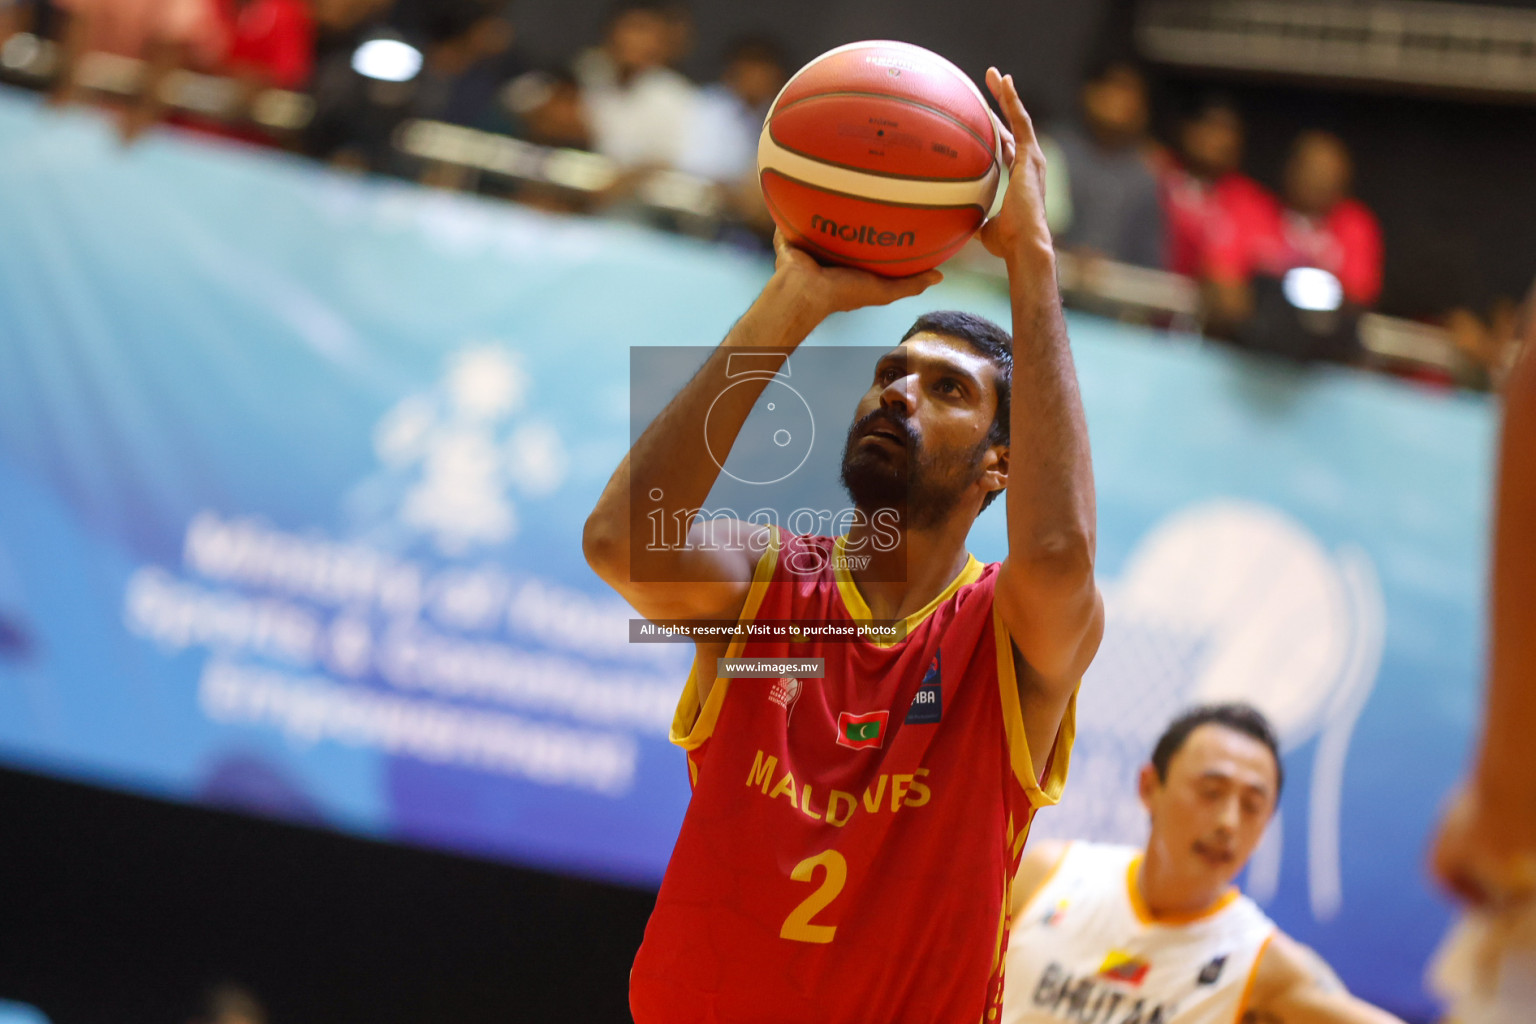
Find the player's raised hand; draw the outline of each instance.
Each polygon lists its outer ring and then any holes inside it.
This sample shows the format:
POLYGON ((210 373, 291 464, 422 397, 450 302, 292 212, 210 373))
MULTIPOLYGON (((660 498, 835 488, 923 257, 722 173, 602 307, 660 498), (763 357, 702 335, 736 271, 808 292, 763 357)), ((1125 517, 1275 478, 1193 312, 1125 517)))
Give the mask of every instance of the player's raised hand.
POLYGON ((787 284, 796 302, 803 303, 807 314, 819 321, 832 313, 850 311, 865 307, 884 305, 919 294, 943 279, 942 273, 934 270, 906 277, 888 278, 863 270, 845 267, 820 265, 811 255, 789 243, 780 232, 776 232, 774 242, 776 257, 775 277, 787 284))
POLYGON ((1045 159, 1039 146, 1031 119, 1023 105, 1011 76, 1004 76, 994 67, 987 70, 986 83, 1002 110, 1008 124, 1003 133, 1003 156, 1010 169, 1008 187, 999 213, 979 229, 978 237, 992 255, 1007 259, 1022 255, 1050 256, 1052 251, 1045 206, 1045 159))
POLYGON ((1502 815, 1491 813, 1479 798, 1475 784, 1465 784, 1452 800, 1441 821, 1431 849, 1431 868, 1441 883, 1466 902, 1480 906, 1500 906, 1536 898, 1536 846, 1502 815))

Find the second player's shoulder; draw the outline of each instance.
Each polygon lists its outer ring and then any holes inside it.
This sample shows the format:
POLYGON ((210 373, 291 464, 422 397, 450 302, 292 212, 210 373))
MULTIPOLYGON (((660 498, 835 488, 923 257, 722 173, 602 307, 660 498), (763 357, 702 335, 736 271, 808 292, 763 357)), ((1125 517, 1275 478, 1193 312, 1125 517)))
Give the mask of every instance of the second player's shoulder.
POLYGON ((1264 1024, 1269 1021, 1284 1021, 1288 1024, 1402 1024, 1398 1017, 1350 995, 1347 988, 1328 963, 1315 950, 1277 930, 1271 936, 1255 966, 1251 992, 1241 1024, 1264 1024))
POLYGON ((1254 990, 1255 997, 1286 990, 1300 985, 1317 983, 1326 987, 1343 989, 1343 985, 1327 963, 1314 950, 1276 929, 1267 943, 1255 967, 1254 990))

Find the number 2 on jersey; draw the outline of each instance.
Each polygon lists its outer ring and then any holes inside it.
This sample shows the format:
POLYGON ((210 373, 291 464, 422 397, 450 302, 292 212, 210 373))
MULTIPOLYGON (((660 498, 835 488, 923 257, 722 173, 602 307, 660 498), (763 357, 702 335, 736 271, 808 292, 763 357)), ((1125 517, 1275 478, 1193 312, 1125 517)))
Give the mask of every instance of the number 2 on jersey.
POLYGON ((816 867, 822 867, 825 873, 820 885, 790 912, 781 927, 780 936, 785 939, 814 943, 830 943, 834 938, 836 926, 811 924, 811 919, 837 897, 846 883, 847 867, 845 858, 836 850, 829 850, 798 862, 792 870, 790 877, 796 881, 813 882, 816 867))

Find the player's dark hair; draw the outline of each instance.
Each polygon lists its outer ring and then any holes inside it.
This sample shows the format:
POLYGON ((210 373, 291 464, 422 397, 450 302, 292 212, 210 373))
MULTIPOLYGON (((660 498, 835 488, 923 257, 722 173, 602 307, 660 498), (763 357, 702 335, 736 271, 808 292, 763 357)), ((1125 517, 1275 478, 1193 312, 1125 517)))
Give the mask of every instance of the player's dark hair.
POLYGON ((1195 729, 1206 724, 1216 724, 1247 735, 1264 744, 1272 755, 1276 770, 1276 803, 1283 785, 1284 769, 1280 754, 1278 737, 1270 722, 1259 710, 1249 704, 1241 702, 1231 702, 1196 706, 1177 717, 1167 728, 1157 742, 1151 757, 1151 761, 1160 782, 1166 782, 1170 762, 1195 729))
MULTIPOLYGON (((998 371, 997 391, 998 402, 994 420, 985 441, 985 445, 1008 445, 1010 440, 1011 381, 1013 342, 1011 335, 998 325, 981 316, 959 311, 935 311, 920 316, 902 338, 903 343, 919 333, 933 333, 965 342, 992 362, 998 371)), ((1000 491, 992 491, 983 500, 983 512, 996 498, 1000 491)))

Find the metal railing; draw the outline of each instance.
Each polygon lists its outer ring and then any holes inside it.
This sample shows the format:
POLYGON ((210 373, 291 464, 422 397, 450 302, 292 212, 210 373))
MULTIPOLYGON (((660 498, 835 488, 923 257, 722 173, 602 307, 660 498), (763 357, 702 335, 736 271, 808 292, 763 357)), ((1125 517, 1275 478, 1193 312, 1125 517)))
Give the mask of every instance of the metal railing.
POLYGON ((1425 0, 1144 0, 1138 11, 1135 31, 1142 54, 1162 63, 1343 81, 1355 81, 1511 97, 1536 98, 1536 11, 1425 0))
MULTIPOLYGON (((232 79, 179 70, 168 75, 162 84, 160 98, 173 110, 225 121, 246 121, 275 132, 296 132, 307 126, 314 115, 314 103, 306 94, 273 89, 260 91, 246 108, 242 103, 244 88, 232 79)), ((82 55, 76 74, 77 84, 85 90, 110 97, 129 98, 141 92, 145 68, 141 60, 100 52, 82 55)), ((0 73, 32 85, 45 85, 58 73, 59 51, 54 42, 21 32, 0 45, 0 73)))
MULTIPOLYGON (((587 197, 599 197, 621 180, 622 167, 607 157, 585 151, 544 147, 514 138, 430 120, 408 120, 397 129, 392 144, 400 152, 427 165, 439 165, 518 182, 540 184, 587 197)), ((1084 260, 1064 251, 1058 258, 1059 281, 1067 304, 1092 312, 1195 334, 1201 327, 1201 298, 1197 283, 1181 275, 1103 260, 1084 260)), ((169 108, 221 120, 250 123, 281 135, 301 131, 314 116, 314 102, 304 94, 268 89, 243 106, 241 86, 232 80, 182 71, 166 77, 161 98, 169 108)), ((1369 313, 1359 321, 1359 338, 1370 360, 1388 368, 1427 368, 1457 377, 1466 360, 1445 332, 1422 324, 1369 313)), ((676 171, 652 172, 635 184, 631 199, 643 206, 708 224, 720 224, 728 217, 718 184, 676 171)), ((76 78, 82 87, 105 96, 128 97, 139 91, 144 70, 140 61, 103 54, 89 54, 83 59, 76 78)), ((0 46, 0 74, 37 85, 46 84, 56 72, 57 56, 52 43, 21 34, 0 46)), ((1001 263, 973 245, 957 259, 957 268, 999 281, 1005 277, 1001 263)))

